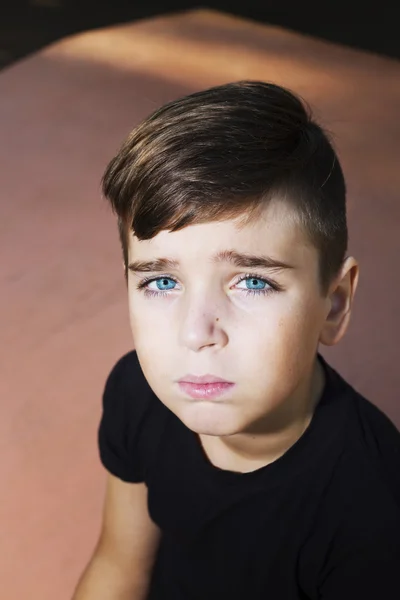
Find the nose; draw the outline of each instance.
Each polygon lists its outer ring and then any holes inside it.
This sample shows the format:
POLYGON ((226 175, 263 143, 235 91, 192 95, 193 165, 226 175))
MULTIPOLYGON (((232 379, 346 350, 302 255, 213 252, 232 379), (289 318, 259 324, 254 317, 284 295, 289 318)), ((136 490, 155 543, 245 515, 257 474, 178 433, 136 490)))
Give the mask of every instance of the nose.
POLYGON ((223 347, 228 341, 228 336, 223 324, 221 317, 222 309, 217 303, 210 300, 206 302, 204 300, 196 303, 192 302, 185 312, 182 316, 180 324, 180 343, 187 348, 196 352, 207 346, 219 346, 223 347))

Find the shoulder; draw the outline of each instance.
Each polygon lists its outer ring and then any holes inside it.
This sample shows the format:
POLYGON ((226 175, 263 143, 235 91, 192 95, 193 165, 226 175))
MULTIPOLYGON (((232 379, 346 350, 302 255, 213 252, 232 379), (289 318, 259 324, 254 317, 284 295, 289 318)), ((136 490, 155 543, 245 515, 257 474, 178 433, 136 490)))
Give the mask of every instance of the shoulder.
POLYGON ((353 390, 352 396, 353 400, 349 413, 348 428, 346 439, 347 453, 354 457, 353 467, 357 473, 353 473, 357 479, 364 475, 371 485, 382 486, 389 494, 393 496, 400 507, 400 432, 388 416, 377 406, 360 394, 353 390))
POLYGON ((148 409, 154 404, 159 402, 146 379, 142 370, 136 351, 130 351, 117 360, 107 376, 103 396, 103 409, 110 405, 116 410, 120 406, 125 405, 126 409, 133 411, 137 414, 148 409))
POLYGON ((105 389, 117 389, 120 391, 124 390, 128 391, 137 388, 138 386, 142 389, 148 387, 147 381, 145 379, 140 366, 136 351, 132 350, 118 359, 111 369, 107 377, 105 389))
MULTIPOLYGON (((316 581, 326 582, 325 590, 332 589, 332 596, 327 593, 322 598, 336 598, 340 586, 344 586, 351 573, 357 578, 360 574, 359 569, 372 570, 385 558, 385 563, 392 569, 390 583, 394 575, 392 565, 400 559, 400 433, 392 421, 376 406, 360 394, 332 369, 330 373, 333 392, 329 424, 333 428, 337 428, 340 441, 334 464, 329 466, 329 473, 325 474, 326 485, 314 521, 313 529, 309 534, 302 555, 302 575, 305 587, 311 591, 316 581)), ((371 578, 369 582, 371 592, 375 589, 371 578)))
POLYGON ((379 434, 382 432, 389 436, 392 441, 395 440, 399 444, 400 437, 400 433, 398 429, 391 419, 380 409, 376 403, 368 399, 356 390, 350 384, 346 382, 346 385, 354 399, 354 405, 360 420, 365 427, 365 434, 379 434))
POLYGON ((138 428, 147 413, 151 412, 160 407, 161 403, 155 395, 147 381, 143 373, 136 351, 130 351, 121 357, 113 366, 107 378, 104 389, 103 398, 103 419, 121 421, 120 426, 132 431, 138 428))
POLYGON ((165 407, 152 391, 142 371, 136 352, 131 351, 120 358, 113 366, 106 380, 102 400, 102 414, 98 432, 98 440, 101 460, 108 471, 126 481, 143 481, 145 476, 149 458, 147 448, 159 436, 159 432, 165 420, 165 407))
POLYGON ((400 564, 400 466, 398 437, 393 434, 391 422, 376 407, 364 405, 362 409, 369 413, 369 419, 380 421, 379 426, 372 422, 370 432, 363 431, 359 439, 348 445, 341 458, 341 474, 337 476, 330 499, 325 507, 330 509, 324 512, 326 522, 320 527, 329 535, 324 546, 324 562, 321 564, 317 579, 321 597, 328 600, 340 597, 344 600, 360 596, 367 600, 383 597, 400 597, 400 581, 398 577, 398 568, 400 564), (387 444, 382 437, 385 431, 394 438, 387 444))
POLYGON ((343 401, 345 406, 344 419, 332 422, 332 426, 343 427, 342 445, 331 473, 322 505, 320 526, 342 543, 347 536, 349 544, 363 543, 376 537, 388 536, 391 531, 396 530, 400 537, 400 433, 392 421, 376 406, 359 393, 349 384, 342 379, 343 401))
POLYGON ((349 383, 345 380, 331 367, 327 365, 329 383, 331 387, 331 395, 336 397, 332 404, 331 418, 335 421, 331 424, 342 429, 342 437, 343 451, 348 456, 341 468, 348 472, 352 469, 357 480, 364 470, 373 473, 385 473, 396 480, 399 486, 400 472, 400 433, 396 426, 386 414, 375 404, 361 394, 349 383))

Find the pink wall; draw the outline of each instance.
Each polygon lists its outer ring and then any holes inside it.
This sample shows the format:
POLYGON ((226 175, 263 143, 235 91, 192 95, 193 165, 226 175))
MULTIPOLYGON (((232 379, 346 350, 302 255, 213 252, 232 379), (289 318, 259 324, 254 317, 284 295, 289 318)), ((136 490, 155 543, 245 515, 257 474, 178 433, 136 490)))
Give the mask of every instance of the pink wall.
POLYGON ((356 387, 389 414, 400 426, 400 409, 397 401, 400 379, 396 344, 399 336, 399 192, 400 188, 398 110, 400 103, 400 64, 271 28, 208 12, 195 12, 180 16, 151 20, 81 35, 65 40, 0 73, 0 162, 1 166, 0 227, 1 334, 0 359, 0 462, 3 481, 0 504, 0 578, 3 597, 9 600, 68 600, 92 549, 99 526, 104 477, 97 455, 96 436, 104 379, 115 360, 133 345, 130 335, 120 253, 114 220, 100 196, 99 181, 106 163, 130 129, 160 103, 201 88, 237 79, 265 79, 291 87, 312 103, 324 124, 334 131, 349 185, 349 220, 352 252, 361 260, 362 273, 352 326, 346 340, 325 355, 356 387))

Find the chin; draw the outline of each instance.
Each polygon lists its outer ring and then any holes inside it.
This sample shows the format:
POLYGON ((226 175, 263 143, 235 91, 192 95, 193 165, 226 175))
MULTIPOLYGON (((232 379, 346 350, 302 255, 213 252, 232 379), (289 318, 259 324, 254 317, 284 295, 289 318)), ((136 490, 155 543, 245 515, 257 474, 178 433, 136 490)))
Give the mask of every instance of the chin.
POLYGON ((219 410, 215 411, 200 406, 198 407, 190 407, 196 410, 187 410, 181 411, 177 415, 184 425, 197 434, 222 437, 233 435, 240 432, 240 428, 233 418, 229 418, 229 415, 224 411, 219 410), (198 410, 202 408, 207 410, 198 410))

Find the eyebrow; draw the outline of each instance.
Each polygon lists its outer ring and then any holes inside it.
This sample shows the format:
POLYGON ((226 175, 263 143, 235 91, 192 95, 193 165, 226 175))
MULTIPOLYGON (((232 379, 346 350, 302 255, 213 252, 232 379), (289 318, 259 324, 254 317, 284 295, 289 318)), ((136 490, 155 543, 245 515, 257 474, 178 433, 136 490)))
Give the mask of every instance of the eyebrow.
MULTIPOLYGON (((225 250, 217 253, 210 259, 213 264, 228 263, 240 268, 260 268, 270 270, 281 270, 294 269, 294 266, 267 256, 242 253, 232 250, 225 250)), ((128 269, 134 273, 151 272, 161 272, 180 268, 180 263, 176 259, 168 258, 157 258, 149 261, 134 261, 128 264, 128 269)))

